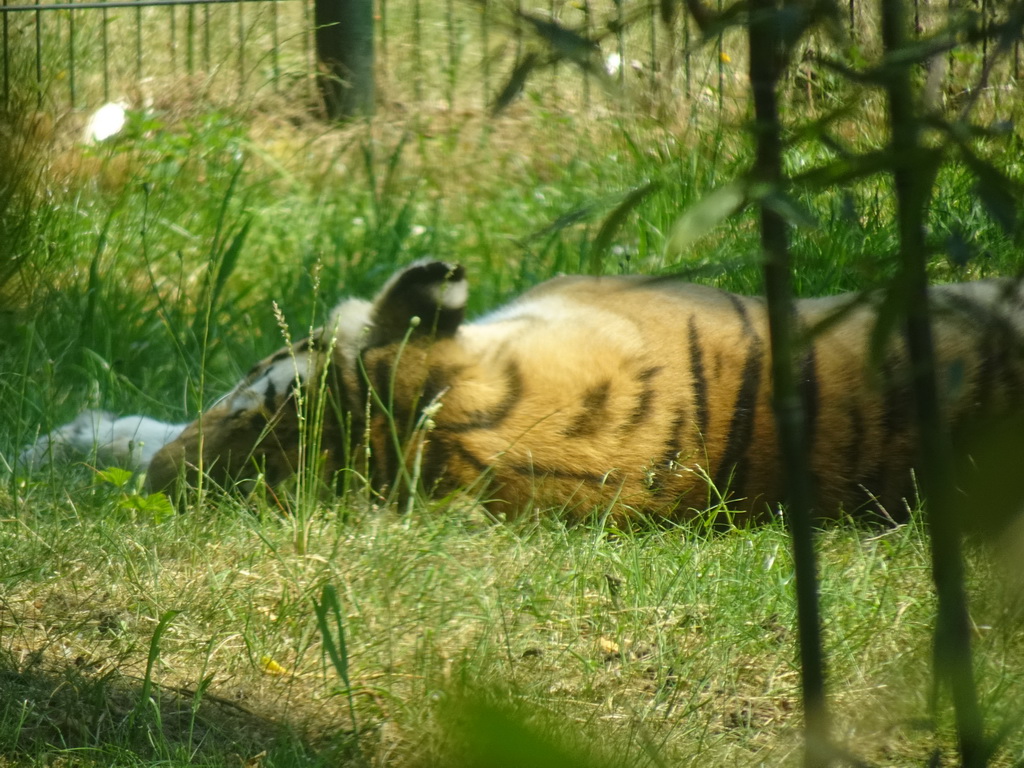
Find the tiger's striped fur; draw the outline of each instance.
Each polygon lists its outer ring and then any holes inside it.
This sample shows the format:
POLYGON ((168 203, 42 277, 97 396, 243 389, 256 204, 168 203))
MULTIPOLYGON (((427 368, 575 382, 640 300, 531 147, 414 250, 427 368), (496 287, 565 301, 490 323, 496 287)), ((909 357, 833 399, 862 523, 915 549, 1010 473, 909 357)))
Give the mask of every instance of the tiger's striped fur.
MULTIPOLYGON (((496 511, 512 516, 530 508, 563 510, 569 515, 614 505, 617 512, 681 518, 710 507, 728 493, 730 507, 760 516, 782 498, 782 480, 771 401, 767 320, 764 301, 664 277, 562 277, 547 281, 477 322, 462 322, 467 290, 463 268, 440 262, 419 262, 396 274, 372 303, 352 299, 337 306, 328 325, 310 338, 263 361, 230 393, 154 457, 147 479, 153 489, 173 489, 183 474, 194 482, 198 465, 221 484, 263 474, 275 484, 296 470, 302 440, 295 393, 328 395, 321 445, 328 475, 346 466, 370 466, 372 484, 381 489, 407 484, 412 476, 434 494, 471 486, 496 511)), ((912 492, 912 401, 905 348, 894 334, 878 366, 872 367, 868 348, 878 309, 870 299, 848 295, 798 301, 799 326, 812 333, 799 364, 819 513, 826 517, 874 502, 899 515, 903 497, 912 492)), ((1016 411, 1024 393, 1024 291, 1012 280, 993 280, 934 287, 931 292, 940 387, 953 425, 1016 411)))

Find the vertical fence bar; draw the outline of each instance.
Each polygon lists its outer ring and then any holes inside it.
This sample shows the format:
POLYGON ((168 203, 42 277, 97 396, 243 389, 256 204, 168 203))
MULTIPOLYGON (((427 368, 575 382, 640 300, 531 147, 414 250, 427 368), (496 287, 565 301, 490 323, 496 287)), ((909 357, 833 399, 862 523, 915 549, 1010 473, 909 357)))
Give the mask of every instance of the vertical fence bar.
POLYGON ((683 30, 682 39, 684 47, 684 70, 685 92, 687 100, 690 100, 692 95, 691 88, 692 83, 691 78, 691 56, 689 12, 683 12, 683 30))
MULTIPOLYGON (((6 111, 10 108, 10 76, 9 69, 10 65, 9 56, 9 39, 10 41, 8 14, 4 12, 2 21, 3 65, 3 110, 6 111)), ((8 4, 7 0, 3 0, 4 7, 8 4)))
POLYGON ((482 6, 480 12, 480 16, 481 24, 480 29, 482 53, 482 81, 483 103, 484 109, 490 102, 490 59, 489 52, 490 48, 489 43, 489 5, 488 0, 482 0, 482 6))
POLYGON ((191 80, 194 73, 194 47, 195 25, 195 6, 191 5, 187 7, 186 20, 186 72, 191 80))
POLYGON ((170 16, 169 31, 170 39, 169 43, 171 68, 172 73, 177 74, 177 41, 176 8, 170 5, 168 9, 170 16))
POLYGON ((143 76, 142 53, 142 7, 135 7, 135 14, 136 72, 137 81, 141 82, 143 76))
POLYGON ((413 29, 414 51, 415 70, 414 79, 414 98, 417 103, 421 102, 423 97, 422 64, 422 28, 421 4, 420 0, 414 0, 413 9, 413 29))
POLYGON ((239 95, 243 94, 245 87, 245 42, 244 9, 244 2, 237 2, 238 14, 238 78, 239 95))
MULTIPOLYGON (((40 10, 34 11, 35 21, 35 62, 36 76, 37 106, 41 109, 43 100, 42 63, 42 18, 40 10)), ((37 7, 41 4, 40 0, 36 0, 35 4, 37 7)))
POLYGON ((277 0, 272 0, 271 4, 272 28, 272 50, 271 54, 274 92, 279 94, 280 90, 281 73, 280 70, 280 56, 279 51, 280 45, 278 3, 277 0))
POLYGON ((446 76, 446 97, 449 113, 453 113, 455 108, 455 89, 457 78, 457 64, 458 54, 457 49, 458 43, 453 0, 446 0, 445 7, 445 19, 448 35, 448 64, 446 76))
MULTIPOLYGON (((552 64, 550 68, 550 73, 549 86, 552 93, 555 97, 557 103, 557 87, 559 75, 559 63, 556 59, 552 64)), ((549 0, 549 10, 550 18, 554 21, 558 21, 556 5, 556 0, 549 0)))
POLYGON ((619 58, 618 80, 620 87, 624 85, 625 81, 625 72, 627 64, 626 50, 624 32, 624 10, 622 1, 615 4, 616 10, 616 39, 617 51, 619 58))
MULTIPOLYGON (((724 34, 720 31, 717 36, 717 59, 718 91, 718 119, 721 120, 723 116, 724 108, 724 34)), ((718 0, 717 5, 717 11, 720 17, 723 10, 723 0, 718 0)))
MULTIPOLYGON (((521 24, 517 22, 514 26, 515 49, 514 56, 514 68, 519 66, 522 60, 523 54, 523 29, 521 24)), ((521 18, 523 10, 522 7, 522 0, 516 0, 516 7, 517 19, 521 18)), ((588 0, 583 0, 585 7, 588 0)))
POLYGON ((314 26, 312 22, 313 16, 311 6, 314 0, 303 0, 303 31, 302 35, 306 68, 307 95, 312 99, 316 99, 316 77, 309 74, 317 72, 313 51, 314 26))
POLYGON ((379 43, 380 54, 378 58, 380 69, 386 81, 388 72, 388 13, 387 0, 379 0, 379 29, 380 45, 379 43))
POLYGON ((649 75, 650 87, 655 88, 657 84, 656 72, 658 72, 657 49, 657 8, 653 3, 649 9, 649 19, 650 53, 649 62, 649 75))
POLYGON ((73 10, 68 10, 68 77, 71 108, 75 109, 77 105, 76 103, 75 52, 75 14, 73 10))
POLYGON ((204 17, 203 42, 203 68, 205 72, 211 72, 211 9, 209 5, 203 5, 204 17))
MULTIPOLYGON (((591 14, 592 8, 589 0, 583 0, 582 8, 584 15, 584 36, 589 38, 591 31, 591 14)), ((589 108, 591 102, 590 83, 589 73, 585 70, 582 73, 582 86, 584 107, 589 108)), ((517 63, 519 57, 517 52, 517 63)), ((520 11, 521 9, 521 1, 520 3, 520 11)))
POLYGON ((103 99, 105 103, 110 101, 109 74, 110 69, 109 64, 109 45, 108 34, 109 14, 107 8, 103 8, 101 16, 101 42, 102 52, 101 52, 103 71, 102 75, 103 89, 103 99))
POLYGON ((982 43, 982 56, 983 60, 982 65, 983 71, 987 70, 988 58, 988 38, 987 34, 989 25, 988 12, 989 14, 989 8, 987 0, 981 0, 982 43))

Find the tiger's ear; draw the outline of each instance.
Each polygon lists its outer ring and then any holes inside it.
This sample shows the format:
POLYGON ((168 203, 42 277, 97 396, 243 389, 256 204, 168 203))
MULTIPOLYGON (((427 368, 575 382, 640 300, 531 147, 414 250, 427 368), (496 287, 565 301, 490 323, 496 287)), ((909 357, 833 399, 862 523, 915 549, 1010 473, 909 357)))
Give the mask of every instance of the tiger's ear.
POLYGON ((411 330, 413 335, 434 335, 438 337, 448 337, 454 334, 463 320, 468 292, 468 287, 463 266, 440 261, 420 260, 395 274, 384 287, 373 302, 369 346, 377 346, 400 340, 411 330))

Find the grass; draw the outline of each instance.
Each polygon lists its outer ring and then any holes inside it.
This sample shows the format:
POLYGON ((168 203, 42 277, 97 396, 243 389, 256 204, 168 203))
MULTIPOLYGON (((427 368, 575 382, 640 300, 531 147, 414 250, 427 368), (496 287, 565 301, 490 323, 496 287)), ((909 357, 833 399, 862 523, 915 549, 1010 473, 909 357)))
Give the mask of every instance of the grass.
MULTIPOLYGON (((78 465, 25 476, 6 467, 21 446, 89 406, 177 420, 193 417, 282 339, 270 302, 275 300, 298 338, 342 295, 368 295, 400 264, 430 253, 466 263, 472 279, 471 310, 479 314, 557 272, 586 270, 601 227, 629 192, 651 181, 659 184, 614 233, 602 262, 605 273, 684 271, 695 279, 750 293, 761 289, 753 216, 730 219, 698 242, 680 265, 665 262, 663 244, 681 209, 735 176, 750 159, 741 110, 708 116, 696 99, 682 119, 556 109, 529 97, 492 122, 472 112, 387 111, 371 124, 330 128, 282 105, 247 112, 183 100, 133 116, 125 135, 109 144, 83 149, 62 122, 13 121, 0 148, 0 204, 0 441, 0 765, 135 766, 501 765, 778 765, 798 762, 800 718, 788 540, 781 524, 712 534, 694 526, 612 531, 599 518, 568 529, 551 518, 495 526, 467 501, 418 503, 411 515, 374 507, 364 496, 316 502, 299 493, 294 517, 266 499, 218 501, 183 517, 146 503, 123 479, 78 465)), ((924 765, 935 750, 953 753, 948 709, 930 707, 930 636, 933 613, 925 534, 916 524, 889 531, 843 525, 822 532, 819 543, 830 684, 838 737, 854 754, 880 765, 924 765)), ((891 196, 881 178, 840 191, 798 190, 798 199, 818 223, 795 234, 798 292, 805 296, 878 286, 892 267, 891 196)), ((1009 537, 1001 546, 972 545, 969 570, 979 682, 990 728, 1008 730, 994 764, 1012 765, 1024 758, 1019 703, 1024 697, 1019 570, 1009 537)), ((990 219, 963 167, 946 168, 932 210, 932 271, 939 280, 1017 272, 1021 265, 1010 238, 990 219)), ((880 108, 868 99, 836 132, 851 147, 875 142, 880 108)), ((986 147, 1009 176, 1020 179, 1020 139, 986 147)), ((793 172, 823 160, 824 151, 802 141, 786 155, 793 172)), ((985 107, 1001 119, 1020 114, 1004 93, 985 107)))
MULTIPOLYGON (((610 531, 595 523, 568 530, 553 523, 492 526, 459 507, 406 517, 342 507, 319 509, 303 556, 296 555, 290 521, 272 515, 260 518, 229 503, 207 515, 174 516, 160 523, 121 515, 101 501, 46 509, 27 503, 3 524, 5 686, 12 695, 1 723, 10 758, 40 764, 73 753, 100 764, 127 754, 175 765, 229 765, 266 752, 262 765, 457 765, 469 741, 459 728, 482 705, 525 724, 535 734, 600 765, 784 764, 795 760, 798 710, 791 618, 788 542, 780 526, 708 536, 691 529, 610 531), (347 652, 348 688, 327 661, 313 606, 327 584, 336 589, 347 652)), ((822 534, 823 594, 831 678, 841 732, 859 755, 888 764, 913 764, 938 742, 925 725, 931 605, 922 531, 909 527, 882 533, 840 527, 822 534)), ((1012 589, 991 589, 999 570, 977 551, 973 581, 982 685, 994 722, 1015 717, 1024 677, 1017 659, 1022 616, 1012 589)), ((1019 756, 1024 744, 1015 736, 1005 754, 1019 756)))

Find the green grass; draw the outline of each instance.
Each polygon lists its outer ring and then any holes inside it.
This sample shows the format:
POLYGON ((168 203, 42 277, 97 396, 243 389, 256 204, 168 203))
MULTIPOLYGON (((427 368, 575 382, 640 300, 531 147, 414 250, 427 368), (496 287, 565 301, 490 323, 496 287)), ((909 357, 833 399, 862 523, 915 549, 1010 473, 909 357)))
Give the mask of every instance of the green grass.
MULTIPOLYGON (((291 517, 267 499, 215 502, 186 516, 170 516, 89 467, 57 468, 29 477, 5 469, 20 447, 89 406, 178 420, 192 417, 283 341, 270 301, 277 301, 298 338, 341 297, 372 293, 399 264, 430 254, 463 262, 471 271, 471 312, 481 313, 555 273, 586 270, 601 226, 630 191, 652 181, 661 185, 626 218, 602 260, 605 273, 682 271, 699 280, 750 293, 761 289, 755 220, 749 213, 718 226, 677 265, 664 260, 663 245, 681 210, 737 175, 750 159, 741 114, 675 121, 562 113, 527 102, 497 120, 417 112, 341 129, 198 105, 136 114, 124 138, 92 150, 73 146, 59 128, 31 133, 22 122, 9 129, 27 143, 0 147, 23 165, 0 161, 0 403, 0 595, 0 765, 128 766, 507 765, 717 766, 797 764, 801 723, 788 540, 781 524, 714 534, 690 527, 608 530, 598 519, 568 529, 553 519, 494 526, 469 502, 418 504, 410 516, 374 507, 363 496, 303 504, 291 517)), ((930 635, 933 613, 925 534, 916 524, 888 532, 842 524, 820 535, 821 591, 837 737, 851 752, 881 765, 924 765, 934 748, 953 754, 948 707, 929 723, 930 635)), ((879 286, 890 272, 895 243, 889 189, 875 177, 844 191, 798 190, 797 198, 819 223, 794 235, 798 292, 806 296, 879 286)), ((1009 730, 996 764, 1024 759, 1020 719, 1024 688, 1019 570, 1009 538, 1001 547, 972 546, 970 576, 979 683, 990 729, 1009 730)), ((1019 272, 1020 256, 980 203, 964 168, 945 169, 932 210, 933 273, 939 280, 1019 272), (965 266, 949 261, 945 244, 960 239, 974 250, 965 266)), ((851 147, 871 144, 879 109, 871 104, 837 131, 851 147)), ((1019 138, 987 148, 1011 178, 1021 176, 1019 138)), ((794 172, 827 156, 803 142, 786 156, 794 172)))
MULTIPOLYGON (((425 510, 411 517, 327 507, 318 510, 304 557, 295 553, 291 523, 278 516, 257 517, 233 505, 159 522, 117 514, 102 498, 42 509, 30 499, 7 503, 0 560, 4 591, 4 685, 9 694, 0 724, 9 759, 39 764, 56 759, 132 764, 229 765, 266 751, 264 765, 456 765, 474 739, 460 730, 483 705, 522 722, 535 737, 604 765, 722 765, 795 763, 799 715, 791 613, 791 573, 787 537, 780 526, 707 536, 689 529, 610 531, 592 523, 568 530, 554 523, 490 526, 464 508, 425 510), (349 691, 326 659, 313 605, 328 584, 337 591, 346 647, 349 691), (149 702, 141 698, 149 656, 153 656, 149 702)), ((843 527, 822 534, 822 596, 838 731, 860 756, 889 764, 920 764, 933 743, 948 746, 948 723, 940 723, 938 740, 926 728, 931 605, 924 538, 915 526, 882 533, 843 527)), ((972 576, 982 692, 994 725, 1017 717, 1024 676, 1019 660, 1022 608, 1013 588, 991 586, 1007 575, 978 550, 972 576)), ((1022 755, 1024 741, 1015 733, 1004 756, 1022 755)))

